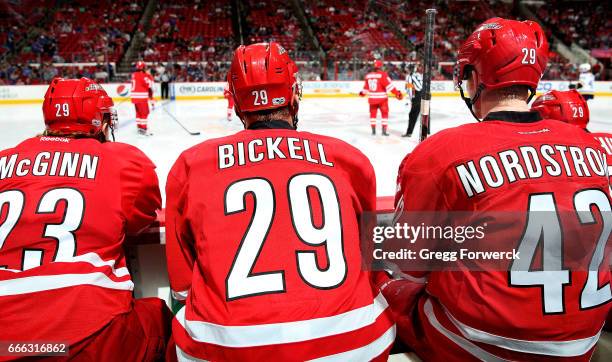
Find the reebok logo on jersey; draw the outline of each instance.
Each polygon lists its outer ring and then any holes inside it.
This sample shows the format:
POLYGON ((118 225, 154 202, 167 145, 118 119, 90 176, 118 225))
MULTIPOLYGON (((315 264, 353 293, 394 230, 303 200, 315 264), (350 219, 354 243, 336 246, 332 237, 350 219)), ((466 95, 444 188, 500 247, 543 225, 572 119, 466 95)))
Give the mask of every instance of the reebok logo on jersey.
POLYGON ((500 29, 503 27, 497 23, 488 23, 490 24, 485 24, 478 28, 476 31, 489 30, 495 30, 500 29))
POLYGON ((42 142, 46 141, 53 142, 58 142, 69 143, 70 141, 70 139, 65 137, 41 137, 40 140, 42 142))
POLYGON ((537 134, 549 132, 551 131, 547 128, 544 128, 544 129, 532 131, 522 132, 517 132, 517 133, 522 135, 537 134))

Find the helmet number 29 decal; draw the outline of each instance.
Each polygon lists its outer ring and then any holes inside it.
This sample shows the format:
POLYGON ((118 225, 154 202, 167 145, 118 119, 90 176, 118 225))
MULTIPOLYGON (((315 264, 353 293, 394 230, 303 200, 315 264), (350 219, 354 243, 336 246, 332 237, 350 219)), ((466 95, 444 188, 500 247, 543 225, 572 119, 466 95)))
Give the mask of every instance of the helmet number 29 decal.
POLYGON ((254 102, 252 103, 256 106, 263 105, 267 105, 268 103, 268 96, 266 90, 261 90, 259 91, 255 90, 251 92, 254 97, 254 102))
POLYGON ((573 106, 570 108, 572 108, 573 118, 583 117, 584 115, 584 111, 582 106, 575 107, 573 106))
POLYGON ((532 65, 536 64, 536 50, 533 48, 522 48, 523 57, 522 62, 522 64, 528 64, 532 65))
POLYGON ((56 112, 56 116, 58 117, 65 116, 63 117, 68 117, 70 114, 69 104, 67 103, 63 103, 61 104, 57 103, 55 104, 56 112))

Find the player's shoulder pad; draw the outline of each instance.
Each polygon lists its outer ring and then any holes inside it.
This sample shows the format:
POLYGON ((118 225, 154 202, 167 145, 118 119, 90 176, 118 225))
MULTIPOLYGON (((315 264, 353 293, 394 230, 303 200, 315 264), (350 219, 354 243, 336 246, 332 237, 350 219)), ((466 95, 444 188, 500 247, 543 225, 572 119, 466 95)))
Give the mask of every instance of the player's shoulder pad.
POLYGON ((10 147, 5 149, 0 150, 0 155, 5 154, 11 153, 21 145, 22 141, 20 144, 14 147, 10 147))
POLYGON ((612 134, 606 133, 591 133, 584 129, 571 124, 551 119, 545 120, 551 122, 558 129, 562 130, 562 131, 572 135, 571 138, 567 138, 578 142, 593 143, 601 146, 599 141, 594 138, 598 136, 601 137, 612 137, 612 134))
POLYGON ((153 161, 140 149, 132 145, 120 142, 107 142, 102 144, 102 145, 106 152, 109 152, 115 154, 117 160, 124 160, 130 162, 134 162, 142 165, 143 166, 151 166, 155 168, 153 161))
POLYGON ((590 133, 586 132, 589 134, 594 137, 604 137, 611 138, 612 140, 612 133, 604 132, 592 132, 590 133))
POLYGON ((474 123, 470 123, 454 127, 448 128, 440 131, 418 144, 412 153, 418 153, 429 152, 442 153, 452 148, 452 144, 460 138, 469 137, 471 138, 477 130, 475 129, 480 124, 474 123))
POLYGON ((360 163, 367 162, 367 164, 371 164, 369 158, 359 149, 343 140, 330 136, 323 135, 304 131, 300 131, 299 134, 322 144, 327 145, 326 150, 328 152, 336 158, 341 158, 352 159, 356 163, 360 163))
POLYGON ((179 172, 187 172, 188 170, 194 163, 217 155, 215 148, 218 144, 228 143, 232 143, 231 136, 209 139, 188 148, 181 152, 171 169, 170 173, 177 172, 179 167, 183 170, 179 172))
POLYGON ((418 171, 433 171, 433 168, 445 162, 440 162, 448 157, 454 157, 456 150, 454 146, 466 139, 472 139, 477 131, 478 123, 471 123, 445 129, 438 132, 417 145, 413 151, 405 156, 401 163, 400 172, 403 170, 418 171))

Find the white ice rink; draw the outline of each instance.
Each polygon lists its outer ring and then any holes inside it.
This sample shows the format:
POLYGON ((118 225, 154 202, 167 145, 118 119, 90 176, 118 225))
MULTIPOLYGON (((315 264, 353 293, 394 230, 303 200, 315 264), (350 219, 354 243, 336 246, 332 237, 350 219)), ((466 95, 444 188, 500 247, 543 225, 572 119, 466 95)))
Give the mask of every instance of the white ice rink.
MULTIPOLYGON (((389 196, 394 194, 397 169, 403 157, 418 144, 418 125, 411 139, 401 138, 407 127, 407 109, 403 102, 390 98, 390 137, 382 137, 378 126, 378 136, 371 136, 367 100, 362 97, 348 98, 306 98, 301 101, 299 129, 337 137, 355 146, 368 156, 375 169, 378 182, 377 190, 378 196, 389 196)), ((198 137, 189 135, 162 110, 160 101, 150 116, 149 123, 153 136, 145 137, 136 134, 135 115, 132 104, 128 101, 116 104, 120 123, 117 140, 135 145, 145 152, 157 164, 160 183, 163 193, 167 173, 181 151, 206 139, 229 135, 242 129, 242 124, 236 116, 230 123, 226 119, 226 100, 176 101, 166 103, 164 107, 188 128, 202 132, 198 137)), ((40 105, 0 105, 2 116, 0 123, 0 149, 6 149, 42 131, 44 127, 40 105)), ((432 101, 432 132, 473 121, 472 117, 459 97, 434 97, 432 101)), ((612 97, 599 97, 589 103, 591 114, 590 131, 612 131, 612 97)))

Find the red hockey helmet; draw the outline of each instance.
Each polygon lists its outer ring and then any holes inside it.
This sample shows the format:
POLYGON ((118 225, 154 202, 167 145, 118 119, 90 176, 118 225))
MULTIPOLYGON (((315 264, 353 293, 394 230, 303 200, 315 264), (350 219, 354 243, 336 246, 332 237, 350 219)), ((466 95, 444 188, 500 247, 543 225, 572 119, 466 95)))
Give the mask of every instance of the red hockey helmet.
POLYGON ((137 61, 136 64, 136 69, 139 70, 144 70, 146 66, 147 65, 143 62, 145 61, 137 61))
POLYGON ((539 112, 543 118, 559 120, 586 129, 589 121, 589 110, 586 100, 581 96, 579 92, 574 89, 567 91, 559 91, 553 90, 537 98, 532 105, 531 109, 539 112))
POLYGON ((480 25, 468 38, 460 48, 455 69, 454 79, 455 87, 459 89, 463 98, 470 108, 478 99, 482 90, 487 89, 497 89, 517 85, 525 85, 529 87, 533 96, 546 67, 548 58, 548 44, 544 33, 539 24, 532 21, 520 21, 497 18, 491 18, 480 25), (474 72, 477 88, 476 94, 470 95, 471 99, 463 96, 462 82, 468 79, 470 72, 474 72))
POLYGON ((113 101, 99 84, 87 78, 72 79, 54 78, 45 95, 43 106, 43 112, 46 129, 66 134, 81 133, 95 135, 101 132, 103 124, 108 123, 113 129, 117 120, 116 112, 113 108, 113 101))
POLYGON ((285 49, 276 42, 269 43, 258 43, 246 46, 242 45, 235 50, 230 70, 228 74, 228 82, 235 101, 237 114, 251 112, 274 109, 288 106, 294 119, 297 113, 298 105, 295 100, 295 96, 301 97, 301 85, 297 74, 298 70, 296 65, 290 57, 285 49))
POLYGON ((379 69, 382 68, 383 64, 384 63, 380 60, 378 59, 374 61, 374 67, 375 69, 379 69))

